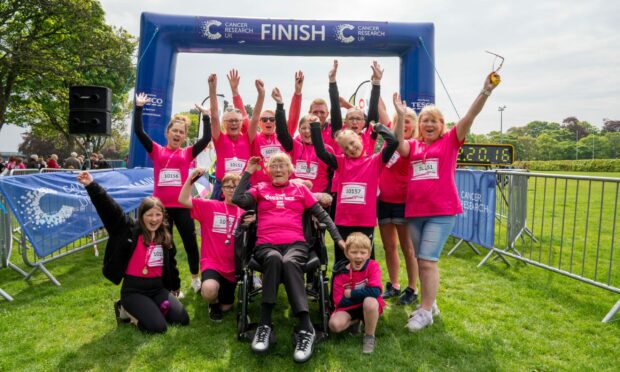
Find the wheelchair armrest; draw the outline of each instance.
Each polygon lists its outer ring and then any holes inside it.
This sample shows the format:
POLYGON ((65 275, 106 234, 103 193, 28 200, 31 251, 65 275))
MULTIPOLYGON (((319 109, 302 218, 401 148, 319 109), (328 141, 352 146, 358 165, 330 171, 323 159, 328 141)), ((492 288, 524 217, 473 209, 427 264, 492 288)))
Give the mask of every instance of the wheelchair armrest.
POLYGON ((315 251, 310 251, 308 255, 308 260, 305 265, 304 271, 307 272, 313 271, 320 267, 321 263, 320 264, 320 260, 315 251))
POLYGON ((254 271, 260 272, 264 271, 262 269, 262 265, 256 260, 254 256, 252 256, 249 261, 248 264, 248 268, 254 271))
POLYGON ((325 223, 319 222, 318 225, 318 230, 323 232, 327 230, 327 225, 325 223))

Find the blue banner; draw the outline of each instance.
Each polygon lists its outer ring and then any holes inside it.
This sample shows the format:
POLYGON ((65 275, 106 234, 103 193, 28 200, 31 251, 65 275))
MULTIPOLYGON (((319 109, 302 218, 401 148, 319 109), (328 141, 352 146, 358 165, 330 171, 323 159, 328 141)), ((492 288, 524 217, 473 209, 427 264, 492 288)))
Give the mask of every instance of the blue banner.
POLYGON ((496 171, 477 171, 457 169, 455 179, 459 195, 463 208, 463 213, 457 216, 456 223, 451 233, 455 237, 477 244, 487 248, 492 248, 494 244, 495 220, 496 190, 496 171))
MULTIPOLYGON (((102 223, 84 187, 76 181, 77 173, 56 172, 58 173, 41 173, 20 176, 0 177, 0 190, 14 215, 39 257, 47 256, 68 244, 101 227, 102 223)), ((153 194, 153 168, 148 168, 131 169, 91 173, 94 178, 126 212, 136 209, 145 197, 153 194)))

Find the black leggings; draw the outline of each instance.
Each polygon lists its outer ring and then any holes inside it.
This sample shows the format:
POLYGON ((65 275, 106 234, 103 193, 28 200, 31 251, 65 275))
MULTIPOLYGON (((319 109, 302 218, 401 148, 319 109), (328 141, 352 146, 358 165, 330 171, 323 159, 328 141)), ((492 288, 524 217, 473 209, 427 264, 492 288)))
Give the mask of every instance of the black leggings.
POLYGON ((138 320, 138 326, 140 330, 147 332, 158 333, 162 333, 166 332, 168 323, 171 324, 189 325, 189 318, 188 314, 181 303, 163 287, 162 278, 141 278, 127 275, 124 279, 121 290, 121 304, 126 311, 138 320), (165 317, 159 307, 166 300, 170 303, 170 307, 165 317))
POLYGON ((199 272, 199 252, 196 240, 195 227, 193 219, 191 217, 190 210, 187 208, 166 208, 167 212, 167 217, 171 234, 175 224, 182 239, 185 250, 187 254, 187 258, 191 274, 196 276, 199 272))
MULTIPOLYGON (((369 258, 375 259, 374 250, 374 227, 345 226, 341 226, 337 226, 337 227, 340 234, 345 241, 350 234, 354 232, 359 232, 364 234, 369 237, 371 244, 371 257, 369 258)), ((347 259, 342 249, 336 244, 334 244, 334 266, 340 261, 344 259, 345 260, 347 259)))

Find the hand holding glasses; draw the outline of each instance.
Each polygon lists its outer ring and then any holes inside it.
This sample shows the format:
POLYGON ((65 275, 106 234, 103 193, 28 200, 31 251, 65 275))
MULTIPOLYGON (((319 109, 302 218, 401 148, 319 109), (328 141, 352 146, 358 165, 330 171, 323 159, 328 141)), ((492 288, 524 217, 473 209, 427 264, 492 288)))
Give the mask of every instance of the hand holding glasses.
POLYGON ((501 56, 495 53, 489 51, 485 51, 485 52, 494 56, 495 56, 492 67, 492 72, 490 76, 491 83, 495 86, 497 86, 501 81, 498 71, 502 68, 504 61, 504 57, 501 56), (497 62, 498 64, 497 68, 495 67, 497 62))

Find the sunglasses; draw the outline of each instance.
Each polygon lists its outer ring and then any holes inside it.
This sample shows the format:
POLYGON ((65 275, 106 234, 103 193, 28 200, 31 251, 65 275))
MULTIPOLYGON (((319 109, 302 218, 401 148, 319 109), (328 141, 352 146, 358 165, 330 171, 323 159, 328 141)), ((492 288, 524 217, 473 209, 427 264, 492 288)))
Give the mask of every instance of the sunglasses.
POLYGON ((261 122, 265 123, 270 122, 275 122, 275 117, 262 117, 260 118, 261 122))

